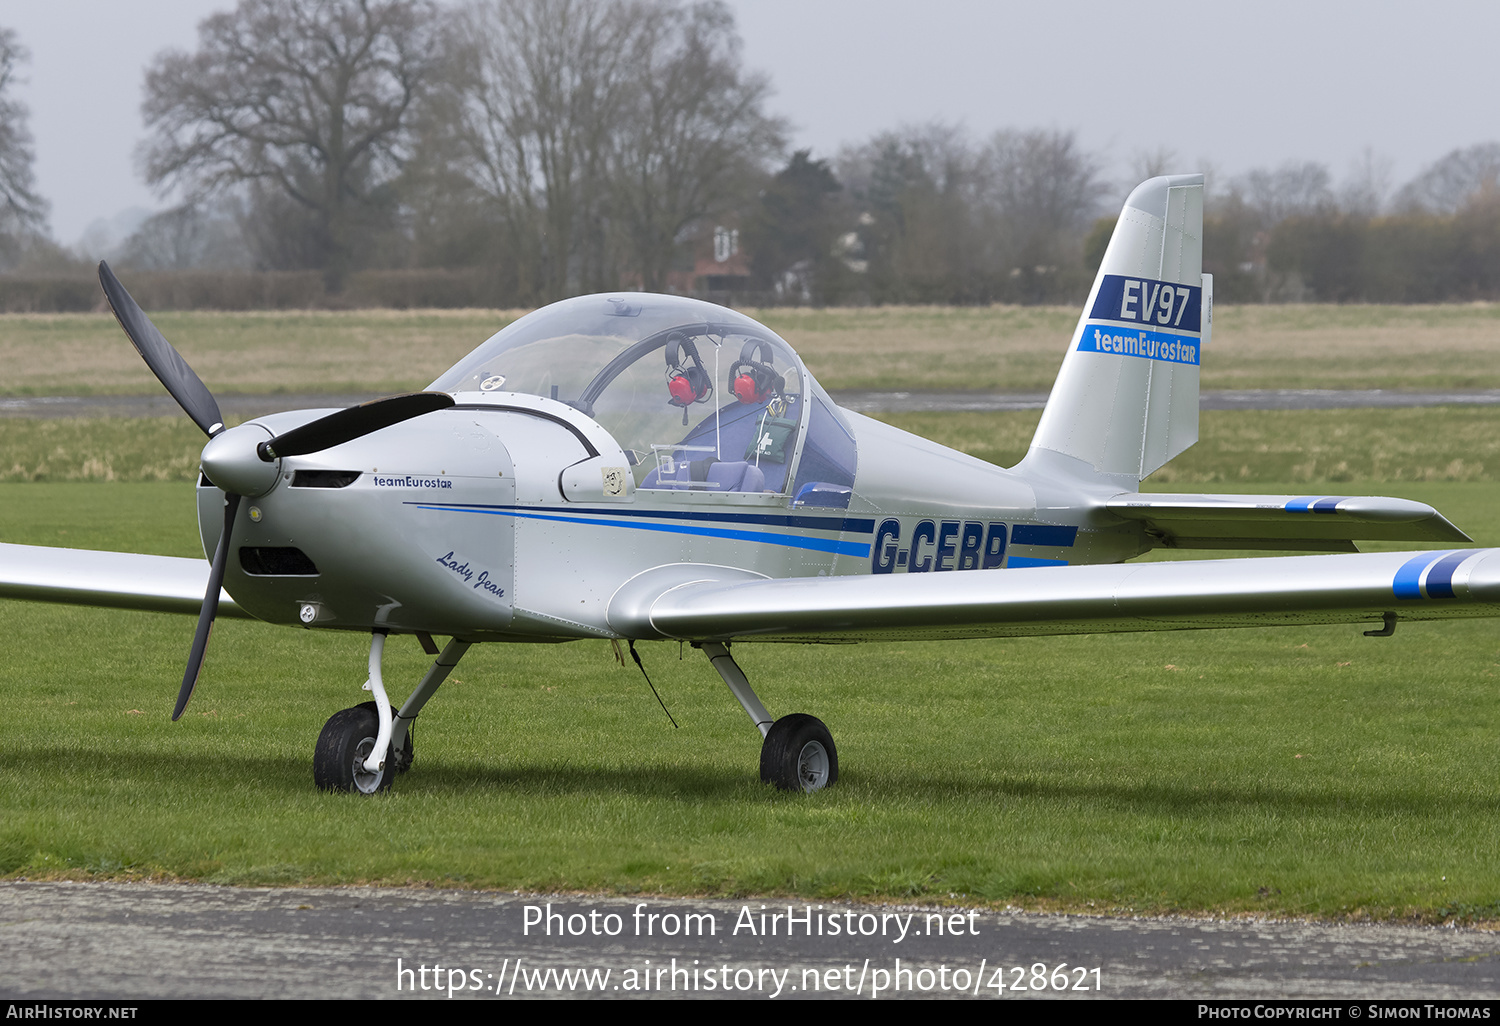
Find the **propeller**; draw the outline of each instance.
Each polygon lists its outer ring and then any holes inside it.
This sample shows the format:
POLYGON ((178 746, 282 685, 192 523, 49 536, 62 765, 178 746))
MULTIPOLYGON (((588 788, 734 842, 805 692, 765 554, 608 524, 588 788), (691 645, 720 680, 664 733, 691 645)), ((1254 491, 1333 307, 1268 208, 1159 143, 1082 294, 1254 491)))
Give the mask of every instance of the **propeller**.
POLYGON ((206 648, 218 610, 222 583, 227 565, 230 534, 242 496, 230 492, 226 497, 224 521, 212 561, 208 584, 192 644, 185 673, 171 718, 175 722, 181 717, 194 693, 206 653, 206 648))
POLYGON ((446 393, 416 392, 385 397, 344 409, 283 433, 271 440, 257 444, 256 453, 262 461, 271 462, 278 458, 302 455, 333 447, 408 419, 454 405, 454 399, 446 393))
POLYGON ((99 268, 100 282, 117 321, 148 366, 184 410, 210 438, 225 428, 218 405, 208 388, 144 313, 105 262, 101 261, 99 268))
POLYGON ((444 393, 420 392, 387 397, 335 412, 266 440, 264 431, 250 427, 225 430, 219 405, 205 384, 145 314, 104 261, 99 262, 100 283, 116 319, 149 368, 188 415, 210 439, 201 464, 208 479, 225 492, 225 518, 211 564, 205 596, 172 720, 180 719, 197 685, 217 610, 228 561, 231 533, 242 497, 259 494, 275 485, 277 459, 321 451, 423 414, 454 405, 453 397, 444 393))

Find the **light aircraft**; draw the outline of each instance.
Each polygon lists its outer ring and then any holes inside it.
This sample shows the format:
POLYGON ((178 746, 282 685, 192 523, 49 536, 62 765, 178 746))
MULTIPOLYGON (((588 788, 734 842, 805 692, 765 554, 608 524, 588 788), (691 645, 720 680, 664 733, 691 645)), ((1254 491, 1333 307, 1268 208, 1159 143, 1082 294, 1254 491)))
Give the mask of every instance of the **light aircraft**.
POLYGON ((376 794, 412 762, 411 723, 474 643, 678 639, 702 650, 762 735, 761 778, 785 789, 814 791, 837 780, 838 752, 825 724, 809 714, 770 715, 730 652, 736 641, 843 642, 1366 622, 1388 636, 1399 621, 1500 615, 1500 549, 1482 549, 1428 505, 1394 498, 1141 493, 1139 482, 1197 440, 1199 361, 1211 344, 1212 280, 1201 272, 1202 175, 1151 178, 1128 197, 1026 458, 1006 470, 839 408, 777 334, 735 311, 684 297, 618 293, 574 298, 530 313, 490 338, 423 391, 340 410, 286 412, 226 429, 213 396, 102 263, 100 280, 120 324, 167 390, 207 435, 197 492, 200 533, 210 560, 0 545, 0 596, 194 613, 200 616, 173 718, 181 716, 200 674, 211 624, 219 613, 308 628, 370 632, 368 702, 334 714, 315 743, 314 778, 320 788, 376 794), (399 708, 388 700, 380 667, 388 634, 413 634, 436 660, 399 708), (1134 564, 1123 562, 1154 547, 1333 551, 1329 554, 1134 564), (1359 553, 1354 540, 1403 540, 1429 546, 1421 552, 1359 553))

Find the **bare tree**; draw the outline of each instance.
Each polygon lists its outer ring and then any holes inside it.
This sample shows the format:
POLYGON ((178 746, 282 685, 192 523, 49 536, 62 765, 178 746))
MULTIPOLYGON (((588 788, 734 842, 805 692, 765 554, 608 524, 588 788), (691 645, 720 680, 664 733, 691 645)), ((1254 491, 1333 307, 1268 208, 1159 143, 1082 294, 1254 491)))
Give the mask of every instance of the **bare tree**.
MULTIPOLYGON (((581 290, 614 288, 626 269, 648 288, 661 288, 685 230, 705 216, 750 200, 782 146, 783 123, 763 112, 769 88, 765 78, 742 71, 733 17, 720 0, 684 6, 679 0, 470 0, 449 23, 444 74, 424 111, 424 159, 413 167, 420 226, 461 224, 462 211, 478 214, 504 237, 504 250, 491 246, 486 262, 506 266, 521 301, 545 301, 581 290)), ((473 253, 482 248, 464 244, 451 251, 473 253)))
POLYGON ((264 196, 284 198, 305 214, 312 236, 312 258, 323 267, 328 288, 336 292, 353 263, 359 219, 406 158, 411 110, 433 63, 430 27, 437 13, 427 0, 242 0, 235 11, 212 16, 199 25, 199 49, 192 54, 171 50, 158 56, 146 76, 145 121, 154 134, 142 152, 146 178, 159 187, 183 186, 191 199, 252 185, 264 196))
POLYGON ((989 196, 1011 232, 1025 240, 1079 234, 1096 215, 1104 191, 1098 158, 1081 150, 1072 132, 1034 130, 1030 131, 1002 131, 991 137, 984 159, 989 181, 989 196))
POLYGON ((1269 228, 1290 217, 1302 217, 1325 212, 1333 207, 1334 197, 1331 187, 1331 176, 1326 166, 1320 163, 1290 161, 1275 169, 1255 169, 1244 175, 1236 185, 1248 206, 1258 215, 1262 228, 1269 228))
POLYGON ((869 259, 866 279, 870 298, 878 302, 988 302, 1000 299, 1040 302, 1071 297, 1080 289, 1084 236, 1096 213, 1103 190, 1099 158, 1082 150, 1071 133, 1038 130, 998 132, 983 145, 976 145, 961 128, 939 124, 908 126, 841 153, 838 171, 853 195, 865 207, 858 231, 869 259))
POLYGON ((872 196, 886 195, 923 179, 940 192, 971 189, 978 177, 978 156, 967 132, 960 126, 936 121, 903 125, 896 130, 879 133, 863 144, 843 147, 837 159, 840 178, 852 189, 872 196))
POLYGON ((1424 171, 1400 190, 1395 201, 1397 206, 1406 209, 1418 209, 1439 214, 1454 214, 1485 189, 1495 190, 1500 180, 1500 142, 1490 142, 1452 151, 1424 171))
POLYGON ((6 256, 13 258, 31 234, 45 233, 48 204, 37 194, 34 180, 32 138, 27 124, 28 108, 13 97, 20 66, 29 59, 29 53, 20 43, 14 30, 0 29, 0 234, 5 241, 6 256))
POLYGON ((1366 147, 1359 158, 1351 164, 1350 172, 1339 192, 1339 207, 1346 213, 1365 218, 1372 218, 1380 215, 1385 208, 1387 198, 1391 190, 1391 180, 1394 163, 1388 156, 1377 154, 1371 147, 1366 147))
POLYGON ((632 69, 628 66, 641 21, 638 7, 609 0, 486 0, 468 5, 453 22, 449 38, 451 61, 438 102, 441 118, 450 128, 458 158, 469 170, 470 179, 505 223, 510 241, 522 248, 522 265, 533 269, 534 279, 520 288, 529 298, 551 301, 576 288, 606 288, 605 208, 611 132, 616 132, 632 69))
POLYGON ((636 72, 627 109, 616 134, 611 173, 614 190, 613 207, 631 264, 647 289, 662 289, 681 233, 696 221, 730 205, 751 191, 750 183, 761 180, 784 147, 785 123, 763 110, 771 89, 767 77, 745 71, 740 64, 740 42, 729 7, 718 0, 684 6, 660 1, 638 8, 641 25, 629 60, 636 72))
POLYGON ((993 218, 984 203, 985 171, 980 155, 962 127, 936 122, 903 126, 896 131, 880 133, 861 146, 844 148, 838 159, 839 173, 863 210, 855 233, 865 257, 864 284, 870 298, 877 302, 983 302, 996 297, 993 218))
POLYGON ((1178 158, 1175 151, 1163 144, 1151 149, 1137 149, 1130 160, 1130 180, 1127 187, 1132 188, 1137 184, 1148 179, 1181 172, 1181 168, 1177 166, 1178 158))
POLYGON ((242 215, 241 204, 233 197, 226 197, 215 203, 203 205, 186 204, 157 213, 146 219, 123 243, 118 258, 122 265, 141 270, 248 270, 250 265, 241 226, 242 215))
POLYGON ((1035 302, 1053 299, 1070 286, 1069 274, 1082 266, 1082 246, 1087 229, 1097 215, 1104 191, 1098 158, 1081 150, 1072 132, 1033 130, 997 132, 991 139, 985 154, 988 198, 997 219, 1002 252, 1023 300, 1035 302))

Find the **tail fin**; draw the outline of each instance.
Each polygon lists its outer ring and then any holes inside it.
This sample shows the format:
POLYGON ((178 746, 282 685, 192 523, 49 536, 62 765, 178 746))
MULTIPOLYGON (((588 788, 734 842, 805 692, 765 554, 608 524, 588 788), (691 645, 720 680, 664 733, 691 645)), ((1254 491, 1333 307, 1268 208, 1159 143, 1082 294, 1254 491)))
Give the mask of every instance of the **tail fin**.
POLYGON ((1028 454, 1027 463, 1138 482, 1198 440, 1199 356, 1211 327, 1212 278, 1202 274, 1203 175, 1154 177, 1135 188, 1125 203, 1028 454))

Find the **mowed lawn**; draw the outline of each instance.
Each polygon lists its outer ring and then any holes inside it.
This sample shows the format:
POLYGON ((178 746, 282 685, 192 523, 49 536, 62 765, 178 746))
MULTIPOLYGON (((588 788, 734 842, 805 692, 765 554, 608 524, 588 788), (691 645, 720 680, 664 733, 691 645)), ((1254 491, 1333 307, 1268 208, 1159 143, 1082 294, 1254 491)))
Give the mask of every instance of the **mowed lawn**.
MULTIPOLYGON (((1500 640, 1495 621, 1403 625, 1388 639, 1341 627, 851 646, 737 645, 736 653, 773 714, 804 710, 826 720, 840 748, 840 783, 813 796, 783 795, 757 782, 759 737, 701 654, 662 642, 638 646, 654 683, 681 726, 674 731, 634 667, 617 667, 607 643, 477 647, 424 714, 416 733, 417 763, 377 799, 319 794, 310 780, 312 743, 327 716, 361 700, 368 639, 221 621, 193 704, 179 724, 168 720, 192 631, 191 618, 1 602, 8 645, 1 675, 12 725, 0 755, 0 873, 31 878, 165 877, 232 883, 376 883, 668 894, 778 894, 978 902, 1087 910, 1234 912, 1466 921, 1500 919, 1500 640)), ((1204 440, 1158 488, 1212 480, 1214 490, 1398 494, 1434 503, 1483 545, 1500 545, 1500 414, 1443 409, 1374 414, 1352 411, 1204 416, 1204 440)), ((145 427, 61 422, 51 437, 23 436, 0 421, 0 470, 19 467, 0 488, 0 541, 198 555, 190 483, 193 436, 171 445, 145 427), (188 453, 163 469, 145 437, 188 453)), ((1006 463, 1031 430, 1024 415, 963 415, 899 422, 1006 463)), ((386 658, 390 690, 404 693, 426 664, 414 640, 395 639, 386 658)))

